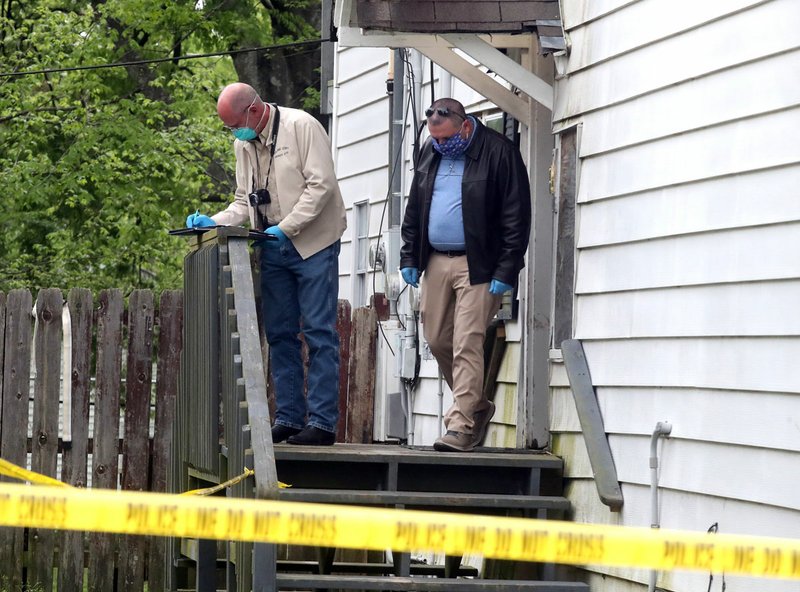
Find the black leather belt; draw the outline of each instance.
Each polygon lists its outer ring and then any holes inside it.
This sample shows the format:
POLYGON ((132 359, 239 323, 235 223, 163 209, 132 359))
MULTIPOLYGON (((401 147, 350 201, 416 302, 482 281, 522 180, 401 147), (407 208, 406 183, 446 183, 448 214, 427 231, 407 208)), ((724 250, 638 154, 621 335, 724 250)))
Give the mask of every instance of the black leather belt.
POLYGON ((445 255, 448 257, 458 257, 467 255, 465 250, 448 250, 444 251, 440 250, 435 250, 435 252, 445 255))

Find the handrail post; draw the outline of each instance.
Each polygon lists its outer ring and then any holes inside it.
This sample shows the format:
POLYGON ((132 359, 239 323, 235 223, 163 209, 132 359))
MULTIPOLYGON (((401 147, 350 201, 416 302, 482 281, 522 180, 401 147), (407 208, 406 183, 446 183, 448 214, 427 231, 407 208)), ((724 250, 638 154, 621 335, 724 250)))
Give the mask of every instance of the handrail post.
POLYGON ((619 511, 623 504, 623 498, 602 417, 591 378, 582 344, 579 340, 571 339, 562 342, 561 349, 590 461, 600 500, 613 511, 619 511))

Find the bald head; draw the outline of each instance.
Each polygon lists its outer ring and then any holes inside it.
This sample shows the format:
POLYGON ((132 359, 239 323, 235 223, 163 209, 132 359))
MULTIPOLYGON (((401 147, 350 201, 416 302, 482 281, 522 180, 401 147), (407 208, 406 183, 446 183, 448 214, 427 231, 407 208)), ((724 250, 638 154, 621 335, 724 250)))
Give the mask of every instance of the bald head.
POLYGON ((224 124, 232 128, 252 126, 258 122, 258 126, 254 128, 259 134, 266 125, 268 114, 263 112, 269 108, 261 99, 255 89, 246 83, 236 82, 227 86, 221 91, 217 103, 217 112, 224 124))

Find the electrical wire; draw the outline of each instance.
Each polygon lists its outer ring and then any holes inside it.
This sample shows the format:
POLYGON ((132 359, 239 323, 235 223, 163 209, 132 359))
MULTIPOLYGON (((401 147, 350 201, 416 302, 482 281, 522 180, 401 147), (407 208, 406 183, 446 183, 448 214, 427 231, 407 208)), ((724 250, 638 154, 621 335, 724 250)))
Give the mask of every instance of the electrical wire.
POLYGON ((0 78, 8 78, 32 75, 47 74, 88 70, 102 69, 159 63, 229 55, 235 55, 243 53, 281 49, 291 47, 298 47, 321 44, 332 40, 328 38, 323 39, 302 41, 249 48, 199 54, 191 54, 162 58, 158 58, 90 65, 14 72, 0 72, 0 78))
POLYGON ((415 170, 417 164, 420 151, 420 145, 419 141, 424 123, 424 121, 419 123, 418 116, 419 112, 416 103, 416 98, 413 91, 415 84, 415 75, 413 66, 410 61, 407 49, 404 54, 404 62, 406 67, 408 82, 408 86, 410 90, 410 98, 412 109, 412 115, 415 134, 413 141, 412 156, 412 160, 415 170))
POLYGON ((431 103, 432 106, 435 102, 436 98, 435 97, 434 74, 434 63, 431 59, 430 66, 430 81, 431 103))
MULTIPOLYGON (((407 101, 403 121, 403 129, 400 142, 401 148, 395 157, 388 183, 387 191, 383 206, 379 223, 379 228, 376 245, 380 245, 382 236, 383 226, 388 205, 391 194, 394 177, 398 169, 400 157, 402 153, 402 147, 406 134, 406 125, 408 120, 408 116, 412 101, 407 101)), ((395 353, 385 333, 381 322, 377 321, 378 328, 390 352, 394 357, 395 353)), ((376 295, 376 275, 373 270, 372 279, 372 295, 376 295)), ((401 48, 401 54, 405 54, 408 50, 401 48)), ((413 95, 413 88, 409 88, 409 92, 413 95)), ((405 55, 402 60, 406 61, 405 55)))

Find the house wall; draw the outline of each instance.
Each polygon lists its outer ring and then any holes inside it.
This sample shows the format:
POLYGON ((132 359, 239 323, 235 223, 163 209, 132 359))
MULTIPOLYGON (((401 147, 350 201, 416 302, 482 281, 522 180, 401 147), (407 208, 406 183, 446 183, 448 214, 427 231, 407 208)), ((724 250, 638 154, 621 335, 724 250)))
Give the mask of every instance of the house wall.
MULTIPOLYGON (((334 71, 334 107, 332 133, 334 160, 348 215, 348 228, 342 239, 339 275, 340 297, 355 302, 358 298, 354 292, 356 242, 355 203, 369 203, 369 243, 373 248, 379 241, 389 247, 386 233, 389 213, 385 210, 389 177, 389 104, 386 87, 391 51, 387 48, 336 47, 334 71)), ((420 379, 414 395, 414 445, 430 445, 441 434, 440 405, 446 410, 452 404, 452 396, 445 382, 439 395, 438 367, 423 342, 421 349, 420 379)), ((519 328, 511 321, 507 330, 509 344, 499 379, 496 399, 498 410, 487 434, 487 445, 515 447, 518 370, 521 353, 519 328)), ((378 354, 379 358, 376 397, 380 399, 387 392, 399 392, 399 381, 395 377, 395 356, 389 349, 397 351, 396 332, 386 325, 386 341, 379 333, 378 354)), ((430 61, 412 53, 410 62, 415 65, 414 75, 418 81, 417 116, 420 121, 431 101, 431 78, 430 61)), ((452 77, 452 92, 447 94, 461 101, 470 114, 498 110, 482 96, 457 79, 452 77)), ((407 195, 413 174, 412 165, 413 118, 410 113, 406 120, 403 159, 400 166, 403 196, 407 195)), ((385 274, 368 266, 366 303, 372 293, 386 291, 385 274)), ((379 400, 376 404, 376 434, 381 437, 387 409, 379 400)), ((440 69, 435 65, 433 82, 436 97, 444 96, 440 81, 440 69)), ((401 298, 401 314, 411 312, 405 292, 401 298)), ((406 92, 410 83, 405 79, 406 92)))
MULTIPOLYGON (((551 367, 551 423, 553 452, 564 457, 568 491, 577 521, 642 526, 650 525, 649 439, 658 420, 672 423, 672 434, 660 444, 661 527, 704 531, 716 523, 720 532, 797 538, 800 527, 800 378, 796 369, 800 348, 800 142, 797 137, 800 109, 800 7, 796 0, 577 0, 560 4, 572 52, 561 61, 562 75, 556 85, 555 130, 580 125, 573 327, 575 337, 583 343, 625 500, 622 511, 614 514, 599 502, 566 373, 556 350, 551 367)), ((598 567, 586 571, 594 592, 642 590, 647 584, 649 571, 598 567)), ((714 575, 710 590, 745 591, 795 591, 797 582, 714 575)), ((671 591, 708 590, 710 573, 677 571, 659 574, 657 588, 671 591)))

